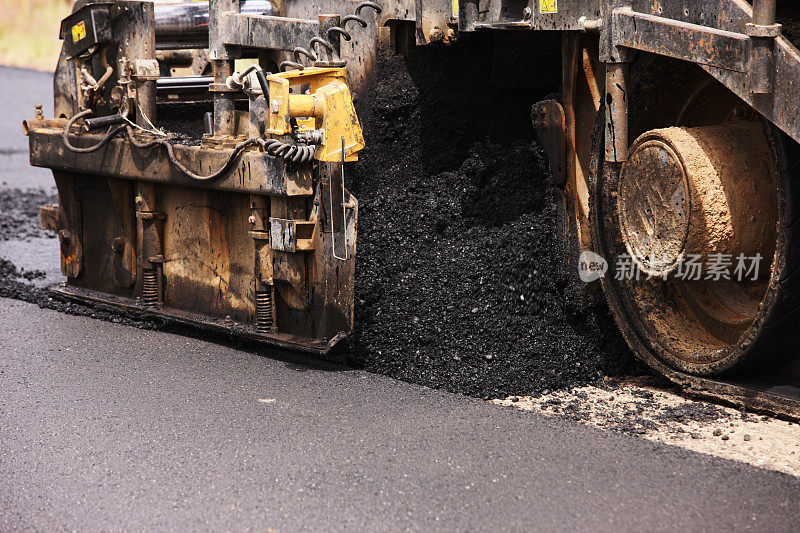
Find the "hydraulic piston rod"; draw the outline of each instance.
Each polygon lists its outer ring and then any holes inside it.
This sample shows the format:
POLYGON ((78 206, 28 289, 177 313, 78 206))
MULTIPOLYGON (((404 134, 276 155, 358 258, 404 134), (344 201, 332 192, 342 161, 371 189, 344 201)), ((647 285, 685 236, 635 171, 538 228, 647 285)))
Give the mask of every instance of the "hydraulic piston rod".
MULTIPOLYGON (((189 2, 177 0, 168 2, 157 2, 154 7, 157 48, 162 49, 189 48, 204 48, 208 46, 209 26, 209 1, 195 1, 189 2)), ((275 4, 270 0, 241 0, 240 5, 242 13, 274 16, 278 14, 278 10, 275 4)))

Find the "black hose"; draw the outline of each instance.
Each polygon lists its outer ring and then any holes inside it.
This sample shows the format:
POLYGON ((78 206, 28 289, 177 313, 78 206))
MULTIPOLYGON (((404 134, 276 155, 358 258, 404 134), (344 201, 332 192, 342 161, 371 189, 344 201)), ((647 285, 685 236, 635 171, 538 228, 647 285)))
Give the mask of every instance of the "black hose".
POLYGON ((87 109, 76 114, 67 122, 62 133, 62 141, 68 150, 77 153, 89 153, 98 150, 108 143, 111 139, 126 128, 124 124, 113 127, 97 144, 84 148, 76 147, 70 144, 69 139, 69 131, 73 124, 79 119, 91 114, 92 110, 87 109))
POLYGON ((68 135, 71 127, 79 119, 92 113, 92 110, 85 110, 73 116, 66 124, 62 134, 62 141, 69 150, 76 153, 88 153, 98 150, 123 130, 128 140, 138 149, 149 149, 160 145, 165 147, 169 161, 181 172, 191 179, 198 181, 210 181, 216 179, 229 170, 244 149, 257 143, 271 155, 277 157, 282 157, 288 161, 310 161, 314 153, 314 147, 289 144, 273 139, 265 140, 258 138, 249 138, 242 142, 237 144, 228 159, 222 167, 211 174, 205 176, 194 173, 176 158, 171 140, 175 140, 175 136, 162 137, 143 142, 139 142, 134 136, 132 127, 127 124, 118 125, 113 128, 95 145, 85 148, 75 147, 69 143, 68 135))
POLYGON ((128 138, 134 146, 140 149, 146 149, 161 145, 165 147, 169 161, 181 172, 190 178, 199 181, 210 181, 216 179, 229 170, 231 166, 246 147, 257 143, 258 139, 254 138, 250 138, 236 145, 229 158, 221 168, 211 174, 204 176, 197 174, 192 171, 177 159, 174 153, 173 145, 170 141, 176 138, 171 136, 155 139, 141 143, 136 140, 131 127, 127 125, 126 134, 128 138))
POLYGON ((269 102, 269 89, 265 74, 262 69, 256 69, 256 76, 261 87, 264 98, 269 102))
POLYGON ((88 118, 84 120, 84 126, 87 131, 91 131, 97 129, 105 127, 124 123, 126 121, 126 117, 121 114, 117 114, 94 118, 88 118))
POLYGON ((126 136, 129 141, 138 149, 147 149, 161 144, 174 137, 156 138, 149 141, 140 142, 134 137, 133 132, 133 128, 127 126, 125 130, 126 136))
POLYGON ((210 181, 216 179, 229 170, 229 169, 240 154, 247 146, 257 143, 258 139, 254 138, 248 138, 248 139, 236 145, 232 153, 224 165, 218 170, 210 175, 204 176, 199 175, 191 171, 179 161, 177 159, 174 154, 173 145, 169 142, 165 140, 160 143, 166 147, 169 160, 175 167, 188 177, 197 181, 210 181))

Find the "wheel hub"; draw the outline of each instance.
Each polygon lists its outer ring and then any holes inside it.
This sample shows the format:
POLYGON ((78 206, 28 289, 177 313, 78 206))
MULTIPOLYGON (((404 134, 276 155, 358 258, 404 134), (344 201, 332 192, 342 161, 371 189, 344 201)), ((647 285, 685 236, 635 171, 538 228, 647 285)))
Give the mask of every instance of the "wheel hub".
POLYGON ((720 254, 770 257, 774 248, 776 207, 774 202, 775 176, 770 149, 758 123, 741 123, 695 128, 674 127, 647 131, 634 142, 629 159, 623 166, 618 197, 619 223, 627 252, 644 273, 655 276, 664 276, 674 272, 687 256, 698 255, 704 264, 709 254, 720 254))

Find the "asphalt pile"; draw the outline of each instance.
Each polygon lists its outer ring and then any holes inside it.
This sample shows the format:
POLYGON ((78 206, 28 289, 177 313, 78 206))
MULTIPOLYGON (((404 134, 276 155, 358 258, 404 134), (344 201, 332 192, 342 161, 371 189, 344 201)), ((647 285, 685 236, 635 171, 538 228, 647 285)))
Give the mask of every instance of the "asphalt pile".
POLYGON ((47 232, 43 230, 38 222, 39 218, 39 209, 41 205, 56 203, 57 199, 56 195, 42 189, 30 189, 26 190, 14 189, 0 189, 0 240, 25 240, 31 238, 47 236, 47 232))
POLYGON ((558 43, 546 35, 482 33, 452 46, 429 46, 379 61, 373 83, 358 105, 368 147, 350 174, 348 186, 360 201, 356 277, 356 328, 349 345, 350 364, 424 385, 482 397, 540 393, 553 389, 595 382, 602 377, 643 372, 642 367, 634 360, 605 308, 590 307, 577 278, 576 266, 566 264, 559 222, 559 193, 553 189, 546 155, 535 139, 530 120, 530 105, 558 89, 558 43))

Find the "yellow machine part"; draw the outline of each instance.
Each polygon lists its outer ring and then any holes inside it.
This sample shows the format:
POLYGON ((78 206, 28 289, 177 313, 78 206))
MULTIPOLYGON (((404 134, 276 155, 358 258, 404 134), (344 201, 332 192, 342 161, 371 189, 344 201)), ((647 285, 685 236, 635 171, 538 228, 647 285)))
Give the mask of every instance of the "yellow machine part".
POLYGON ((313 119, 313 129, 323 130, 322 142, 317 145, 314 158, 320 161, 340 161, 342 157, 342 144, 344 144, 345 161, 358 161, 358 152, 365 147, 361 126, 352 101, 352 97, 347 82, 345 68, 324 68, 308 67, 302 70, 295 70, 271 75, 267 77, 270 93, 270 114, 267 132, 273 135, 285 135, 291 133, 291 118, 298 118, 298 126, 311 127, 313 119), (295 94, 290 91, 292 86, 309 85, 305 94, 295 94))

